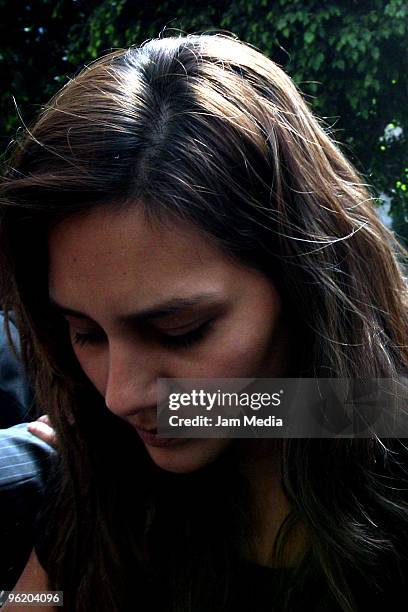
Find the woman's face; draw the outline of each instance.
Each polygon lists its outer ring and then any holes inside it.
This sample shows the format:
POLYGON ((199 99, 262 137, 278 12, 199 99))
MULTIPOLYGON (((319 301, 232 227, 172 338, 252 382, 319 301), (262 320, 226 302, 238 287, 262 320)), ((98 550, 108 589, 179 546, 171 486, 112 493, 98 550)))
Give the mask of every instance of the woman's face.
POLYGON ((108 409, 138 431, 152 460, 161 468, 175 472, 189 472, 204 466, 216 458, 231 441, 224 439, 179 439, 164 447, 145 431, 156 428, 157 378, 241 378, 286 376, 289 347, 287 326, 283 321, 281 300, 272 282, 263 274, 233 261, 196 227, 184 222, 147 224, 139 207, 121 212, 101 208, 84 217, 77 216, 63 222, 51 231, 49 242, 49 297, 62 309, 69 326, 73 350, 85 374, 104 398, 108 409))

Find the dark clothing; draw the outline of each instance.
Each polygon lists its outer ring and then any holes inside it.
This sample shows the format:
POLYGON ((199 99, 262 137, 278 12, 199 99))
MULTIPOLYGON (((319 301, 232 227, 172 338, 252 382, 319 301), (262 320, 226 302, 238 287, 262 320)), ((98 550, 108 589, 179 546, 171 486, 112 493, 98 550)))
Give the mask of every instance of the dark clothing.
MULTIPOLYGON (((44 477, 48 457, 54 452, 51 447, 27 431, 27 423, 21 422, 33 419, 29 417, 33 404, 33 395, 26 380, 22 365, 9 345, 4 323, 4 314, 0 312, 0 548, 0 588, 9 589, 13 587, 24 567, 33 545, 33 532, 35 518, 40 505, 44 477)), ((11 336, 18 351, 19 347, 18 334, 11 315, 10 320, 11 336)))
MULTIPOLYGON (((230 595, 226 606, 215 605, 215 593, 211 591, 203 594, 206 604, 194 608, 195 612, 283 612, 282 593, 292 592, 289 606, 284 609, 288 612, 342 612, 341 608, 330 591, 324 578, 321 574, 311 572, 304 585, 297 584, 294 578, 295 570, 291 568, 277 569, 265 567, 243 561, 236 564, 230 589, 230 595), (284 585, 283 591, 279 590, 282 580, 284 585)), ((380 588, 381 576, 372 578, 368 584, 355 575, 353 580, 354 568, 350 567, 350 581, 356 605, 355 612, 385 612, 386 610, 401 611, 406 609, 404 602, 406 598, 408 582, 408 572, 402 582, 398 579, 380 588)), ((140 582, 139 570, 133 571, 133 583, 130 578, 132 572, 128 563, 126 573, 129 577, 129 599, 122 605, 121 612, 160 610, 160 612, 174 612, 165 579, 153 581, 144 579, 140 582), (146 593, 141 587, 146 587, 146 593)), ((39 559, 46 563, 40 539, 36 548, 39 559)), ((109 608, 99 607, 99 612, 109 612, 109 608)), ((74 608, 69 608, 68 612, 74 612, 74 608)))
MULTIPOLYGON (((26 381, 22 365, 11 349, 9 345, 4 325, 4 316, 0 311, 0 428, 6 428, 25 421, 32 420, 30 415, 32 410, 33 402, 33 398, 32 393, 26 381)), ((19 347, 18 334, 11 317, 11 334, 14 342, 17 348, 19 347)))
MULTIPOLYGON (((286 577, 290 585, 292 569, 275 569, 257 566, 252 564, 244 564, 237 575, 235 597, 227 612, 281 612, 282 608, 280 603, 275 600, 281 576, 286 577)), ((356 612, 384 612, 388 610, 397 611, 406 609, 405 601, 407 596, 408 588, 408 571, 402 581, 397 577, 391 584, 380 586, 382 576, 373 577, 368 584, 355 575, 353 580, 354 569, 350 567, 351 583, 356 605, 356 612)), ((324 578, 313 573, 302 588, 295 587, 289 608, 290 612, 341 612, 341 608, 329 590, 324 578)))

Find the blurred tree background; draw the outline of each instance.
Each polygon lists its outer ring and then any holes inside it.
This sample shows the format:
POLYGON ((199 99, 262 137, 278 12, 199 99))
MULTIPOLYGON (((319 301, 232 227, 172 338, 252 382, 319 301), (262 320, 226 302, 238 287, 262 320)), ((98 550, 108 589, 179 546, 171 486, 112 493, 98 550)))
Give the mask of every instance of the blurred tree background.
POLYGON ((391 216, 393 229, 408 246, 408 0, 237 0, 233 1, 172 0, 144 3, 133 0, 0 0, 0 147, 4 152, 18 127, 31 122, 41 106, 86 63, 114 48, 138 44, 151 37, 217 30, 226 30, 254 45, 280 64, 297 83, 314 111, 325 119, 344 152, 362 173, 391 216))

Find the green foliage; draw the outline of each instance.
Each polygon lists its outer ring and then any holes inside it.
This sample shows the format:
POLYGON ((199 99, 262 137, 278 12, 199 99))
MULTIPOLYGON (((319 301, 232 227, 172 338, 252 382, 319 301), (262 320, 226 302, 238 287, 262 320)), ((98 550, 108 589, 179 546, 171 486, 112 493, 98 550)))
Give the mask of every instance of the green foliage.
MULTIPOLYGON (((161 2, 140 3, 130 0, 57 0, 36 0, 32 2, 14 1, 0 21, 0 98, 3 110, 0 128, 2 141, 5 146, 20 122, 12 99, 14 95, 25 121, 31 120, 42 103, 83 65, 111 49, 140 43, 151 37, 203 31, 227 30, 254 45, 284 67, 304 93, 312 109, 325 119, 328 128, 376 191, 392 198, 391 212, 396 231, 408 241, 408 178, 406 174, 408 163, 408 69, 408 5, 406 0, 268 0, 221 0, 214 2, 169 0, 161 2)), ((0 0, 0 12, 10 2, 0 0)))

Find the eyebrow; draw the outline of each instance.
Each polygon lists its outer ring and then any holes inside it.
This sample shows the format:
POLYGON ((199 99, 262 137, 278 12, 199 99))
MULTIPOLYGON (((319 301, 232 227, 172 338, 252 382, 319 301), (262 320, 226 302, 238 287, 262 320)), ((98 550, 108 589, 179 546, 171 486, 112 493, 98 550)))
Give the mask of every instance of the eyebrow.
MULTIPOLYGON (((210 305, 219 301, 219 294, 215 292, 205 292, 193 296, 172 298, 163 302, 161 302, 139 312, 129 314, 119 317, 119 321, 123 323, 159 319, 178 313, 183 310, 203 303, 210 305)), ((67 307, 59 303, 50 296, 50 304, 64 315, 71 316, 80 319, 85 319, 92 320, 92 318, 84 313, 67 307)))

